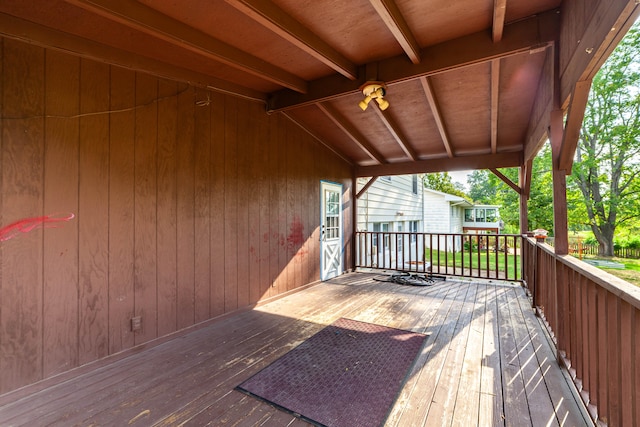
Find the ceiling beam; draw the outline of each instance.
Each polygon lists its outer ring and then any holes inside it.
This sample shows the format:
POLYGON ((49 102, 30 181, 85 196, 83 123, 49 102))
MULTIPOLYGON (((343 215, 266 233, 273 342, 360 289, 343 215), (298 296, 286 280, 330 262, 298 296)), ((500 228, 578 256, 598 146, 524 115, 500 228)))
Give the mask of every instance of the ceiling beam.
POLYGON ((567 175, 570 175, 583 121, 586 107, 591 86, 591 80, 576 82, 572 93, 568 109, 564 133, 560 152, 558 170, 564 170, 567 175))
POLYGON ((376 176, 370 178, 360 191, 359 190, 355 197, 359 199, 376 181, 378 177, 376 176))
POLYGON ((235 95, 247 99, 257 100, 267 103, 265 94, 207 75, 143 56, 131 53, 109 46, 50 28, 12 16, 0 12, 0 35, 10 38, 75 55, 100 62, 141 71, 157 76, 190 84, 199 87, 235 95))
POLYGON ((256 0, 225 0, 231 5, 249 17, 280 36, 284 39, 307 53, 344 76, 352 80, 357 79, 357 66, 329 45, 318 36, 273 3, 256 0))
POLYGON ((522 152, 511 152, 504 153, 447 158, 441 158, 425 160, 420 160, 413 162, 390 163, 378 165, 362 166, 356 166, 355 171, 357 177, 384 176, 426 173, 444 172, 446 171, 471 170, 495 168, 510 167, 519 167, 522 163, 522 152))
MULTIPOLYGON (((485 63, 494 59, 530 52, 553 44, 559 33, 560 15, 554 10, 507 25, 508 30, 500 42, 494 43, 483 31, 422 49, 422 60, 418 65, 407 62, 405 54, 377 62, 378 79, 389 85, 417 79, 423 76, 428 76, 481 63, 485 63)), ((312 104, 359 92, 359 87, 365 83, 364 77, 354 81, 345 80, 343 76, 335 74, 309 82, 308 91, 304 94, 289 90, 282 90, 271 94, 268 107, 268 111, 278 111, 312 104)), ((366 66, 361 66, 358 75, 364 76, 366 66)))
POLYGON ((373 109, 376 113, 379 118, 394 138, 403 151, 409 159, 413 160, 417 160, 417 156, 410 143, 406 137, 402 132, 399 126, 390 114, 388 110, 382 111, 376 104, 373 109))
POLYGON ((498 169, 494 168, 489 168, 489 170, 506 184, 519 194, 522 195, 523 191, 520 187, 511 181, 508 177, 501 173, 498 169))
POLYGON ((409 58, 415 65, 421 62, 420 47, 416 39, 394 0, 370 0, 370 2, 387 27, 396 39, 409 58))
POLYGON ((494 43, 500 42, 502 40, 505 22, 506 8, 506 4, 507 0, 494 0, 493 22, 492 25, 492 38, 494 43))
POLYGON ((439 105, 429 78, 423 75, 420 79, 423 89, 441 137, 442 142, 446 150, 448 157, 452 158, 454 155, 449 138, 448 134, 439 105))
POLYGON ((65 0, 69 3, 108 19, 139 31, 212 60, 216 61, 285 87, 296 92, 304 93, 308 90, 306 81, 274 65, 223 42, 134 0, 122 0, 115 2, 111 0, 65 0))
POLYGON ((491 136, 491 152, 495 154, 497 152, 498 122, 499 98, 500 67, 500 59, 495 59, 491 61, 491 106, 490 104, 491 124, 490 128, 491 136))
POLYGON ((374 160, 381 164, 386 162, 383 156, 367 142, 366 138, 360 134, 360 132, 343 117, 340 114, 336 109, 327 103, 318 103, 317 105, 320 110, 324 112, 329 119, 339 128, 364 152, 373 160, 374 160))

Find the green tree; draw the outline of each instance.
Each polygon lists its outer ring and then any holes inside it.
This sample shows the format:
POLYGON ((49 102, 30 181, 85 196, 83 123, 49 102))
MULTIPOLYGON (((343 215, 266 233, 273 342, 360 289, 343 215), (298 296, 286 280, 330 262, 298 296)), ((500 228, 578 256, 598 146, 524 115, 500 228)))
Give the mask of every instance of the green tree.
POLYGON ((469 195, 474 202, 484 204, 495 204, 496 188, 490 180, 491 172, 487 170, 475 170, 467 176, 467 182, 469 186, 469 195))
POLYGON ((531 184, 528 205, 528 230, 534 230, 540 228, 545 229, 553 233, 553 197, 552 162, 552 155, 550 145, 547 143, 533 160, 531 184))
POLYGON ((586 110, 576 154, 576 160, 570 180, 581 191, 589 225, 599 243, 599 254, 612 257, 614 247, 613 242, 615 231, 617 227, 637 218, 640 207, 640 202, 638 198, 639 185, 636 179, 640 170, 640 27, 635 24, 594 78, 586 110))
POLYGON ((441 173, 433 173, 425 174, 423 178, 423 185, 427 188, 437 191, 455 195, 468 199, 470 197, 465 193, 464 188, 461 184, 453 182, 451 176, 446 172, 441 173))
MULTIPOLYGON (((470 187, 469 194, 478 203, 500 205, 500 215, 505 224, 505 232, 510 233, 520 233, 520 213, 519 194, 488 170, 475 171, 469 177, 468 182, 470 187)), ((526 227, 529 231, 541 227, 553 233, 553 213, 551 208, 553 201, 551 164, 552 160, 550 147, 547 143, 541 150, 533 162, 532 179, 528 204, 528 223, 526 227)), ((519 172, 518 168, 506 168, 499 171, 513 182, 518 183, 519 172)), ((570 219, 581 211, 574 208, 576 191, 567 191, 571 198, 569 205, 570 219)), ((579 220, 584 221, 583 217, 576 216, 579 220)))

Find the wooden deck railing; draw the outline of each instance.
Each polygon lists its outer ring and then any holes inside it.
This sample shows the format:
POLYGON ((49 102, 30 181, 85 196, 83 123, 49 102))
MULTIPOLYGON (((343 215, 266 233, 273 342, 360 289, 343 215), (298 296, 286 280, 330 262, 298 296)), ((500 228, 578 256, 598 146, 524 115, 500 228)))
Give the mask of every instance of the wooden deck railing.
POLYGON ((522 276, 522 265, 520 258, 522 235, 432 233, 384 232, 356 232, 356 267, 428 273, 479 278, 496 278, 508 280, 520 280, 522 276))
POLYGON ((552 247, 528 238, 523 243, 524 282, 531 294, 534 307, 544 320, 556 344, 559 359, 568 369, 592 417, 601 423, 615 426, 640 425, 640 288, 585 263, 569 255, 559 256, 555 254, 552 247))

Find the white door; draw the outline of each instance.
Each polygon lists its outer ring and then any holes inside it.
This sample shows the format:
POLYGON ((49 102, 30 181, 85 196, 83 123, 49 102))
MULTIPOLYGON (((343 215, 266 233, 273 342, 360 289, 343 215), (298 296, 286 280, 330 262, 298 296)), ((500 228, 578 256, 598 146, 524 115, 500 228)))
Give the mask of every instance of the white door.
POLYGON ((342 252, 342 185, 325 182, 321 182, 321 192, 320 251, 321 255, 320 266, 321 267, 320 278, 324 281, 342 274, 343 255, 342 252))

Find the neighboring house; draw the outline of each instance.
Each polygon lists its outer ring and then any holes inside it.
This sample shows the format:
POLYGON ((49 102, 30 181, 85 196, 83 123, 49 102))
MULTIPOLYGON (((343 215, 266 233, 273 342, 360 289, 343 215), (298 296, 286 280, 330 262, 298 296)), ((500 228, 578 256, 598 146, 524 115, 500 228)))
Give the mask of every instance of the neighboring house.
MULTIPOLYGON (((438 246, 448 250, 452 249, 456 251, 460 250, 461 244, 461 237, 447 234, 461 234, 498 233, 502 227, 499 217, 499 206, 491 205, 475 205, 462 197, 429 189, 423 188, 424 210, 424 232, 429 233, 443 233, 439 238, 438 246)), ((435 246, 437 242, 432 242, 428 239, 425 243, 428 247, 435 246)))
POLYGON ((442 233, 443 235, 439 237, 431 237, 424 243, 428 247, 437 246, 446 250, 458 251, 461 247, 461 240, 459 236, 449 235, 453 233, 459 234, 464 232, 463 219, 465 209, 469 208, 473 208, 473 204, 462 197, 425 188, 423 188, 424 208, 423 220, 425 224, 425 232, 437 234, 442 233), (434 242, 434 238, 439 240, 434 242))
MULTIPOLYGON (((438 246, 446 250, 458 251, 461 247, 461 238, 452 234, 500 233, 501 225, 499 214, 499 206, 491 205, 475 205, 462 197, 425 188, 419 175, 403 175, 405 176, 379 177, 360 198, 358 202, 358 231, 393 233, 384 236, 372 235, 370 245, 376 254, 384 255, 385 264, 389 261, 394 262, 396 258, 416 260, 416 255, 421 255, 422 250, 417 248, 438 246), (416 244, 416 238, 400 234, 405 232, 422 232, 443 235, 425 238, 424 244, 416 244), (410 254, 406 250, 407 246, 411 248, 410 254)), ((368 179, 360 179, 358 183, 358 191, 367 183, 368 179)))
POLYGON ((425 188, 423 192, 424 204, 424 223, 426 232, 447 233, 467 233, 471 234, 490 233, 499 233, 503 226, 499 216, 499 205, 476 205, 461 197, 425 188))

